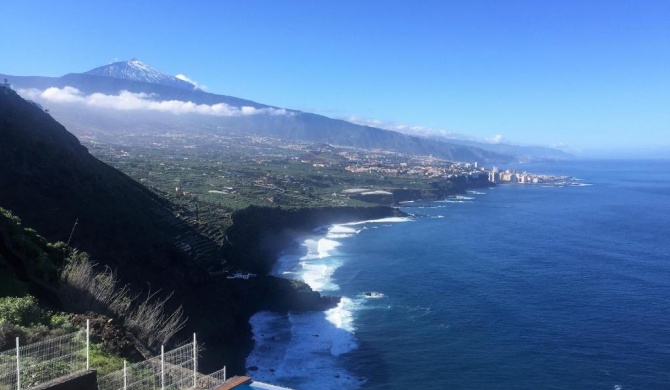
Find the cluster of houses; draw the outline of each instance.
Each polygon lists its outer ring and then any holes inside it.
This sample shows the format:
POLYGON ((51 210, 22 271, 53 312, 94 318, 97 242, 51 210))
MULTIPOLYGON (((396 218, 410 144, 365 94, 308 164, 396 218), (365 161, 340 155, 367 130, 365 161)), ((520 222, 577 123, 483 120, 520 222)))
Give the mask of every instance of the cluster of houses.
POLYGON ((509 170, 499 171, 497 167, 493 167, 491 171, 488 172, 488 180, 493 183, 516 183, 527 184, 550 183, 562 180, 570 179, 567 177, 535 174, 524 172, 520 172, 513 170, 509 170))

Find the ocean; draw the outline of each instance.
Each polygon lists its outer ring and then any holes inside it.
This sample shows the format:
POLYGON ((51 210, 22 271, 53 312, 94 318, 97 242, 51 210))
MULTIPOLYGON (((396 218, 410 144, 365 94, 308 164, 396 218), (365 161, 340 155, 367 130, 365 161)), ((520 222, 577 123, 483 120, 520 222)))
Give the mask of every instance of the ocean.
POLYGON ((645 390, 670 389, 670 161, 584 161, 513 166, 530 172, 578 177, 580 186, 499 185, 442 201, 418 201, 402 204, 409 217, 335 225, 301 238, 301 252, 281 255, 274 273, 284 277, 299 279, 327 295, 343 296, 339 306, 328 311, 300 314, 257 313, 251 319, 256 345, 247 362, 252 378, 298 389, 564 389, 645 390))

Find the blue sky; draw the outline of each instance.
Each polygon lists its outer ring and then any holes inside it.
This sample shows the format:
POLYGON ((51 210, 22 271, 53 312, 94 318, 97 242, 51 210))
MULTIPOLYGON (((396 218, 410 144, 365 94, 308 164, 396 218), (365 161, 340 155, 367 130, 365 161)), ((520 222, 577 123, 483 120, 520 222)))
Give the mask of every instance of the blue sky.
POLYGON ((58 1, 4 0, 0 1, 0 74, 59 76, 134 57, 166 73, 182 74, 204 85, 211 92, 241 97, 272 105, 309 111, 407 131, 452 133, 477 139, 502 139, 521 144, 551 145, 564 144, 573 150, 670 148, 670 0, 546 1, 475 1, 192 1, 58 1))

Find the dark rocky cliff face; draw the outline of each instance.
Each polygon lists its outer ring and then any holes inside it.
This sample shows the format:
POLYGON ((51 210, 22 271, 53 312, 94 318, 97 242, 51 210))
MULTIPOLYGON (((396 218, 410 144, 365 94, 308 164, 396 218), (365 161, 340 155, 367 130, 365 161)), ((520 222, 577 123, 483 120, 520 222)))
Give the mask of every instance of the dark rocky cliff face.
POLYGON ((376 219, 402 214, 398 211, 389 207, 380 206, 376 207, 340 207, 305 209, 290 209, 250 207, 233 214, 233 224, 227 233, 230 245, 227 251, 229 257, 229 263, 250 271, 260 273, 269 273, 274 263, 277 253, 290 247, 294 239, 309 232, 318 227, 330 224, 376 219))

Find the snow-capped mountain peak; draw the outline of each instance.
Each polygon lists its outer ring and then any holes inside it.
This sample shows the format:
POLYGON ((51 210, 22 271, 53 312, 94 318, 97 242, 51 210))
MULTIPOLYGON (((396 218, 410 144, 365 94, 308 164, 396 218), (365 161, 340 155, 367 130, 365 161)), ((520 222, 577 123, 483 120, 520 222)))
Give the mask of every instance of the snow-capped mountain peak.
POLYGON ((196 89, 195 85, 174 76, 162 72, 155 69, 135 58, 125 61, 113 63, 93 69, 84 73, 86 74, 116 78, 144 82, 165 85, 185 89, 196 89))

